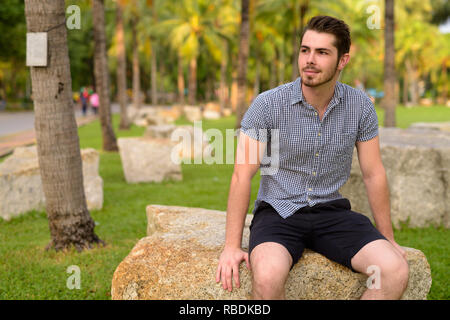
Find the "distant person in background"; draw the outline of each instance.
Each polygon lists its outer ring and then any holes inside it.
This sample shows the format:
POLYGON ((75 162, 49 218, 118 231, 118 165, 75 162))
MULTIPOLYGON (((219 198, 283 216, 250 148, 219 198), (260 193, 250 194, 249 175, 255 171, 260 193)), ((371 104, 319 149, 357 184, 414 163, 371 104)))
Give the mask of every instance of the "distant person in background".
POLYGON ((89 95, 88 91, 86 87, 82 87, 80 90, 80 99, 82 107, 82 112, 83 116, 86 116, 88 104, 89 95))
POLYGON ((95 92, 90 96, 90 100, 89 101, 92 107, 94 114, 98 114, 99 101, 99 97, 97 93, 95 92))

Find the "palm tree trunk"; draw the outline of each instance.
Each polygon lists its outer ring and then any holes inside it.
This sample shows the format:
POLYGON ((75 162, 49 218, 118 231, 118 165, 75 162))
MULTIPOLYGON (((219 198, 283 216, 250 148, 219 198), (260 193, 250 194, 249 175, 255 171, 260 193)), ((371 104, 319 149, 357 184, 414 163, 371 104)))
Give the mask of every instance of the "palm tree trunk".
MULTIPOLYGON (((156 43, 155 39, 151 39, 152 54, 151 61, 151 86, 152 104, 157 106, 158 102, 157 78, 157 64, 156 43)), ((151 3, 152 7, 152 14, 153 22, 155 25, 158 23, 157 12, 156 3, 153 2, 151 3)))
POLYGON ((384 71, 384 94, 385 92, 383 103, 385 111, 384 127, 396 127, 396 116, 395 112, 396 108, 396 101, 395 88, 396 84, 395 61, 394 31, 394 0, 385 0, 385 48, 384 71))
POLYGON ((189 89, 188 96, 188 101, 189 105, 195 105, 196 103, 197 83, 197 61, 196 57, 192 57, 190 61, 189 66, 189 76, 188 91, 189 89))
POLYGON ((181 54, 178 51, 178 73, 177 77, 178 97, 178 102, 180 105, 184 105, 185 101, 184 97, 185 85, 183 67, 183 63, 181 54))
POLYGON ((46 209, 51 237, 47 249, 61 250, 73 246, 80 251, 97 243, 103 243, 94 232, 95 225, 88 211, 86 201, 83 184, 82 163, 77 128, 72 99, 72 88, 65 22, 65 0, 43 0, 39 1, 25 0, 25 12, 28 32, 44 32, 52 28, 48 33, 48 67, 31 67, 32 92, 34 101, 36 138, 40 172, 46 203, 46 209))
POLYGON ((109 91, 109 75, 106 48, 106 38, 104 12, 104 0, 93 0, 93 5, 92 9, 93 13, 94 29, 94 70, 96 87, 99 97, 99 113, 103 139, 103 149, 106 151, 116 151, 118 150, 116 138, 112 125, 110 100, 109 91))
POLYGON ((157 79, 157 63, 156 48, 155 41, 152 41, 151 44, 152 48, 151 53, 151 87, 152 105, 157 105, 158 103, 157 79))
POLYGON ((246 87, 247 66, 249 51, 249 38, 250 32, 249 9, 250 0, 241 0, 241 17, 240 36, 240 40, 238 62, 238 82, 237 105, 237 109, 236 122, 235 127, 240 129, 240 124, 245 113, 247 109, 246 93, 247 85, 246 87))
POLYGON ((228 54, 228 44, 227 40, 222 40, 223 50, 223 56, 221 60, 220 80, 219 99, 220 108, 220 112, 222 115, 224 110, 227 106, 227 93, 228 89, 227 84, 227 76, 228 54))
POLYGON ((123 11, 119 0, 116 5, 116 23, 117 57, 117 81, 118 97, 120 108, 120 122, 119 129, 126 130, 130 129, 130 122, 128 118, 127 111, 127 95, 126 91, 127 87, 126 80, 126 67, 125 44, 124 34, 123 17, 123 11))
POLYGON ((138 109, 141 107, 140 90, 140 77, 139 54, 138 49, 137 26, 137 16, 133 16, 131 26, 132 24, 132 37, 133 59, 133 80, 132 84, 133 98, 133 103, 134 107, 138 109))

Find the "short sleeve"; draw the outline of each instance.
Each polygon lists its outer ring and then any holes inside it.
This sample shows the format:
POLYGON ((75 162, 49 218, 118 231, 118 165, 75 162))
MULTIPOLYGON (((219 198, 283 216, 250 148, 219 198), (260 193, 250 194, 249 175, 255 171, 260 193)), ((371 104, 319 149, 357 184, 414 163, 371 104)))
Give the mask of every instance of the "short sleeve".
POLYGON ((269 107, 265 100, 263 95, 259 94, 254 100, 244 115, 241 124, 241 132, 254 139, 263 142, 267 142, 270 136, 271 123, 269 107))
POLYGON ((358 131, 357 141, 366 141, 370 140, 378 135, 378 118, 373 104, 367 96, 363 104, 362 110, 362 114, 359 122, 358 131))

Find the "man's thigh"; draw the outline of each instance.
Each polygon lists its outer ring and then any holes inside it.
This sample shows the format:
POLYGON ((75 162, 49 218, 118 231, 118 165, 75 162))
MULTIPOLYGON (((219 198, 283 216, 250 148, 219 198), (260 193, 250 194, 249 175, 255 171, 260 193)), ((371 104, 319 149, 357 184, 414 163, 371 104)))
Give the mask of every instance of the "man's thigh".
MULTIPOLYGON (((290 269, 300 258, 304 249, 309 230, 309 225, 303 221, 302 216, 296 214, 285 219, 280 216, 271 205, 264 203, 256 211, 250 226, 249 249, 249 253, 250 263, 253 265, 252 261, 253 257, 253 252, 257 247, 266 248, 266 246, 259 247, 265 243, 275 243, 284 248, 283 252, 289 252, 291 264, 290 269)), ((265 255, 270 260, 269 250, 265 255)), ((269 245, 267 248, 271 248, 269 245)))
POLYGON ((382 240, 388 242, 384 236, 378 231, 367 217, 359 213, 348 210, 344 210, 334 209, 334 210, 316 214, 314 218, 314 233, 311 243, 311 249, 322 254, 328 258, 345 266, 356 272, 362 272, 360 268, 356 269, 352 266, 352 258, 365 246, 373 241, 382 240))
POLYGON ((380 268, 380 270, 386 267, 389 268, 389 264, 405 260, 402 256, 389 241, 385 240, 377 240, 369 243, 365 245, 362 249, 357 252, 351 260, 352 268, 357 271, 363 273, 367 274, 371 272, 372 268, 370 267, 376 267, 380 268))

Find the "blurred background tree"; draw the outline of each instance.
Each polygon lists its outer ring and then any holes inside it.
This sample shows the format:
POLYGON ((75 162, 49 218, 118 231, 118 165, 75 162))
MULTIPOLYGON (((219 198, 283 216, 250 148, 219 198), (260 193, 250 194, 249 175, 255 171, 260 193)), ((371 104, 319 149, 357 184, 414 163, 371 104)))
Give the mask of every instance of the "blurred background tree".
MULTIPOLYGON (((236 113, 240 16, 241 0, 105 0, 105 27, 111 101, 118 101, 119 81, 114 81, 120 73, 118 59, 117 7, 120 2, 123 15, 125 61, 125 80, 121 82, 129 102, 162 105, 178 103, 201 104, 216 100, 222 108, 230 108, 236 113)), ((340 77, 342 82, 365 89, 379 103, 383 95, 384 33, 384 0, 252 0, 250 16, 249 51, 246 78, 245 106, 259 93, 294 79, 298 76, 296 63, 301 32, 309 19, 316 15, 331 15, 344 20, 350 25, 352 37, 351 60, 340 77), (379 27, 370 28, 369 24, 375 13, 371 8, 381 15, 379 27)), ((449 20, 450 4, 445 0, 405 0, 395 2, 395 65, 397 76, 395 89, 397 102, 405 105, 436 104, 446 105, 449 94, 450 34, 441 32, 439 26, 449 20)), ((29 71, 25 66, 25 22, 22 0, 10 0, 0 7, 0 98, 6 100, 9 108, 23 108, 30 97, 29 71)), ((66 0, 66 7, 75 4, 81 8, 81 29, 68 30, 68 40, 71 68, 73 91, 78 92, 81 87, 94 84, 94 50, 91 0, 66 0)))

